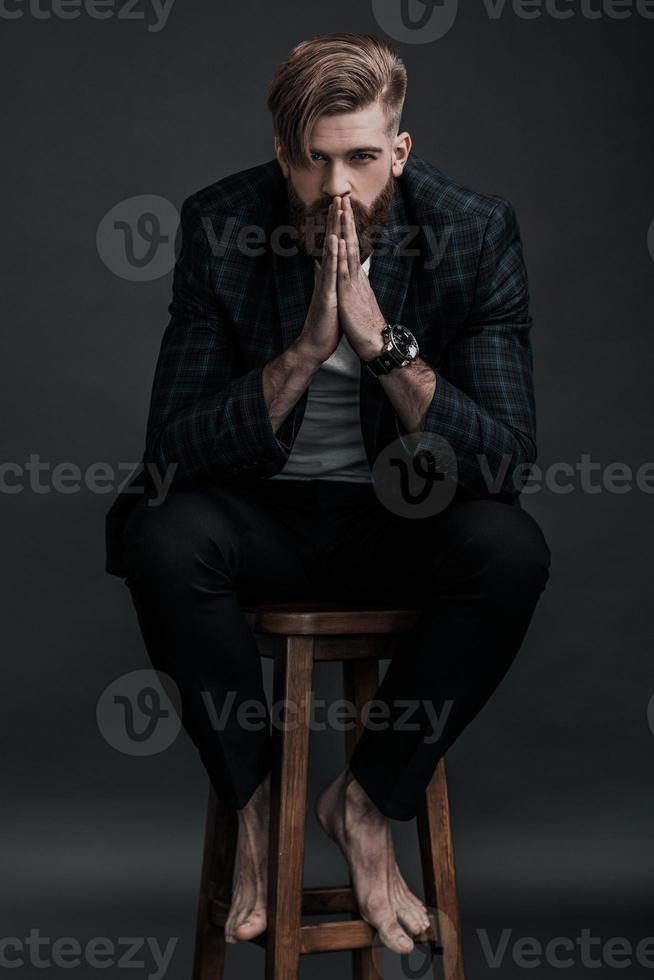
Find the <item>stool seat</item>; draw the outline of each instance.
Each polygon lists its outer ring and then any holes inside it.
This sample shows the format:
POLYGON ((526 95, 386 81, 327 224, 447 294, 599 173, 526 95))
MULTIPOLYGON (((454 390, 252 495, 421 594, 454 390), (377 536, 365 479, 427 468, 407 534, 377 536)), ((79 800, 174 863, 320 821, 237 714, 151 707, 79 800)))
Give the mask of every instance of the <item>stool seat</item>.
MULTIPOLYGON (((344 732, 348 760, 364 728, 366 705, 373 701, 379 684, 378 659, 392 657, 404 635, 418 622, 420 611, 357 603, 307 600, 248 605, 243 608, 262 655, 274 658, 273 703, 294 706, 294 724, 272 726, 267 931, 250 941, 265 949, 265 980, 298 980, 301 955, 336 950, 352 951, 352 980, 383 980, 383 949, 373 927, 360 916, 351 882, 333 887, 303 888, 304 841, 307 804, 310 716, 314 663, 319 660, 341 661, 345 696, 354 707, 355 723, 344 732), (349 913, 350 919, 314 923, 303 921, 308 916, 349 913), (271 651, 262 641, 271 636, 284 639, 271 651)), ((430 927, 413 941, 428 944, 432 953, 434 977, 441 977, 441 969, 448 980, 465 980, 445 762, 441 756, 416 814, 424 891, 430 927)), ((226 950, 224 929, 231 902, 238 835, 238 813, 225 807, 210 785, 198 910, 193 980, 223 980, 226 950)))
POLYGON ((409 630, 418 620, 420 611, 341 602, 324 602, 312 600, 245 607, 246 611, 254 615, 254 632, 281 635, 310 635, 393 634, 409 630))

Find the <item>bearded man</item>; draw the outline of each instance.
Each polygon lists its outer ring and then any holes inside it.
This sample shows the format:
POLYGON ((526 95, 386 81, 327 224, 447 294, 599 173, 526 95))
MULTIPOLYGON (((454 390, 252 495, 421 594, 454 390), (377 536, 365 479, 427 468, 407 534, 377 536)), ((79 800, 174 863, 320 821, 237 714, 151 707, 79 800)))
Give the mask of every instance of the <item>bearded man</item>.
POLYGON ((395 861, 390 820, 411 820, 439 759, 484 706, 515 658, 549 574, 550 550, 536 521, 520 505, 520 492, 536 455, 528 286, 515 210, 506 200, 462 186, 411 152, 411 136, 399 128, 408 80, 403 62, 386 42, 369 35, 325 34, 300 43, 283 59, 272 80, 268 101, 275 133, 275 159, 221 179, 185 199, 181 212, 182 242, 174 273, 173 294, 152 388, 143 470, 108 512, 108 572, 126 577, 149 657, 179 687, 185 725, 223 805, 239 811, 238 875, 226 931, 228 941, 251 939, 266 929, 270 727, 238 724, 238 706, 253 700, 267 708, 259 653, 245 614, 245 605, 311 599, 405 605, 421 613, 383 677, 376 697, 390 723, 365 728, 344 770, 324 787, 315 804, 320 825, 339 846, 350 867, 359 910, 389 948, 406 954, 427 924, 425 906, 409 889, 395 861), (414 515, 380 492, 379 464, 389 447, 407 466, 429 461, 438 505, 414 515), (229 696, 233 706, 219 731, 212 725, 203 695, 209 695, 219 715, 229 696), (173 478, 164 500, 154 500, 153 473, 173 478), (419 705, 409 725, 397 724, 407 703, 419 705))

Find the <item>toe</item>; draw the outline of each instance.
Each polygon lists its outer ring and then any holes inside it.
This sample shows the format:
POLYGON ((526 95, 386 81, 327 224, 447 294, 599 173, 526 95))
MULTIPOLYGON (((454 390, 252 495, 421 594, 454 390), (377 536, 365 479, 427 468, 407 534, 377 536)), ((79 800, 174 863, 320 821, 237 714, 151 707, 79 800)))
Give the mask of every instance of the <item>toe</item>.
POLYGON ((239 924, 237 928, 237 934, 240 939, 252 939, 266 930, 266 922, 265 911, 261 909, 253 909, 239 924))
POLYGON ((425 928, 429 927, 428 911, 424 903, 411 891, 406 883, 400 875, 396 879, 396 884, 399 885, 399 893, 395 892, 398 903, 404 906, 410 907, 421 923, 426 923, 425 928))
POLYGON ((413 941, 404 929, 400 925, 393 906, 386 901, 382 902, 378 899, 369 902, 361 911, 362 918, 376 930, 380 940, 386 947, 399 954, 408 954, 414 947, 413 941))
POLYGON ((417 936, 423 933, 427 927, 425 916, 413 906, 408 904, 398 908, 397 913, 397 917, 404 927, 412 934, 417 936))
POLYGON ((405 903, 413 905, 425 915, 427 914, 427 908, 423 901, 418 898, 410 889, 400 872, 396 863, 395 868, 395 882, 399 889, 405 903))
POLYGON ((414 949, 414 944, 412 940, 400 926, 399 928, 393 929, 389 937, 392 944, 390 948, 394 948, 396 952, 403 954, 407 954, 414 949))
POLYGON ((379 935, 383 943, 392 950, 400 954, 407 954, 413 950, 414 944, 412 940, 398 923, 397 918, 378 928, 379 935))

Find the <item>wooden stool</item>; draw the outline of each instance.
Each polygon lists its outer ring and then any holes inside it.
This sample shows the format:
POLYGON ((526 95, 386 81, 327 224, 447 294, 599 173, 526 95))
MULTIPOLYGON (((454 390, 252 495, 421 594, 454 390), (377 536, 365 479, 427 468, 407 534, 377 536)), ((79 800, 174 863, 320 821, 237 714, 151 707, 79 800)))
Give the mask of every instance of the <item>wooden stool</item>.
MULTIPOLYGON (((285 638, 263 655, 274 658, 273 704, 293 704, 293 725, 272 725, 271 803, 267 931, 250 941, 266 949, 266 980, 297 980, 301 953, 353 950, 353 980, 381 980, 383 951, 375 929, 359 916, 351 885, 303 889, 304 840, 307 805, 307 781, 313 665, 315 661, 340 661, 343 665, 345 699, 356 706, 357 728, 345 733, 348 759, 363 726, 362 707, 375 696, 378 685, 378 660, 392 657, 398 643, 397 635, 411 628, 420 613, 409 610, 375 609, 368 606, 307 601, 245 608, 253 616, 254 635, 285 638), (305 924, 301 917, 350 912, 352 919, 305 924)), ((432 926, 413 940, 418 943, 430 942, 436 976, 440 964, 447 980, 465 980, 445 765, 441 757, 417 814, 417 823, 425 901, 432 926)), ((226 809, 210 789, 200 891, 193 980, 223 980, 225 954, 224 925, 230 908, 238 833, 238 814, 226 809)))

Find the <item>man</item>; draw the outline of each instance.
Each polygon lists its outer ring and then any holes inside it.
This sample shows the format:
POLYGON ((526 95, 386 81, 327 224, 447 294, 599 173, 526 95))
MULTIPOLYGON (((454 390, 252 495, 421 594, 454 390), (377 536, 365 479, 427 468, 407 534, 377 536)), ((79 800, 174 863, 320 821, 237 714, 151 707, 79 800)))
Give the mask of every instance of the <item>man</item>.
POLYGON ((301 43, 281 62, 269 90, 277 159, 218 181, 188 198, 182 206, 182 245, 174 276, 172 303, 153 383, 143 469, 129 495, 121 494, 108 515, 108 571, 127 577, 150 660, 174 678, 181 692, 184 723, 223 802, 239 811, 238 878, 226 931, 228 941, 253 938, 266 928, 269 729, 250 730, 236 721, 238 706, 250 700, 265 704, 259 656, 242 607, 252 602, 317 598, 407 605, 422 612, 384 676, 376 699, 389 723, 366 728, 346 767, 320 794, 315 807, 320 824, 341 849, 350 867, 360 911, 390 949, 406 954, 425 925, 425 906, 409 891, 395 860, 389 819, 410 820, 440 757, 485 704, 515 658, 549 574, 550 552, 538 524, 519 505, 520 488, 536 455, 528 290, 517 222, 510 203, 460 186, 412 153, 409 132, 398 132, 407 81, 403 64, 386 42, 367 35, 329 34, 301 43), (394 470, 386 451, 410 473, 428 472, 442 504, 429 513, 410 513, 411 494, 382 499, 377 490, 394 470), (225 725, 213 728, 201 693, 209 694, 217 713, 234 697, 225 725), (157 498, 153 475, 173 482, 163 500, 157 498))

